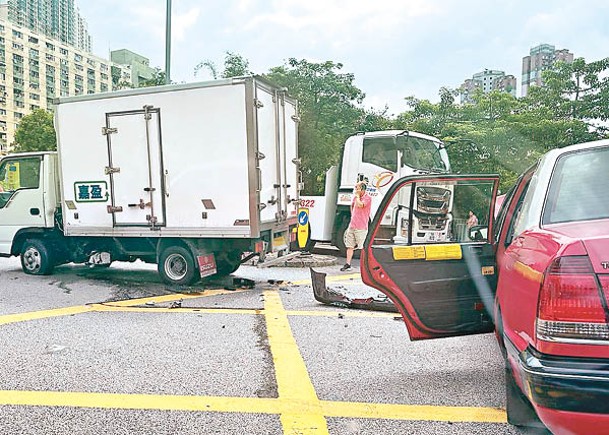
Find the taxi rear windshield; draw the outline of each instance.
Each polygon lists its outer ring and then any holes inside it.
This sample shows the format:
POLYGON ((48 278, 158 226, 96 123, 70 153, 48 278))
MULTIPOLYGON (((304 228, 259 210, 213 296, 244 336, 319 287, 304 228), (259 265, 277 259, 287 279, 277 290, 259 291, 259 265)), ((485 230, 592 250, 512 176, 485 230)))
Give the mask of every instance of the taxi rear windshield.
POLYGON ((557 161, 550 185, 542 222, 548 224, 609 218, 609 146, 581 151, 564 155, 557 161))

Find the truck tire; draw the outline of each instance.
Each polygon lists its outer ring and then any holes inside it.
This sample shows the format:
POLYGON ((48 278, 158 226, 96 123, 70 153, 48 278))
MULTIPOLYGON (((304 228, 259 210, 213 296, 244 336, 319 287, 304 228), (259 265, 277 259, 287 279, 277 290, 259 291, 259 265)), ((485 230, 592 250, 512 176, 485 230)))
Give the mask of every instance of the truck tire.
POLYGON ((47 275, 51 273, 55 265, 55 263, 51 252, 48 246, 41 239, 27 239, 23 244, 20 256, 22 268, 26 274, 35 275, 47 275))
POLYGON ((343 218, 340 224, 337 229, 336 240, 336 246, 339 250, 341 255, 345 258, 347 249, 345 245, 344 235, 348 228, 349 224, 349 218, 343 218))
POLYGON ((194 258, 191 252, 183 246, 170 246, 163 250, 159 258, 158 267, 158 271, 163 281, 168 284, 177 285, 191 285, 200 279, 196 267, 194 258))
POLYGON ((217 274, 221 276, 229 275, 234 272, 240 267, 241 263, 241 259, 242 253, 238 251, 229 251, 216 256, 216 262, 217 274))

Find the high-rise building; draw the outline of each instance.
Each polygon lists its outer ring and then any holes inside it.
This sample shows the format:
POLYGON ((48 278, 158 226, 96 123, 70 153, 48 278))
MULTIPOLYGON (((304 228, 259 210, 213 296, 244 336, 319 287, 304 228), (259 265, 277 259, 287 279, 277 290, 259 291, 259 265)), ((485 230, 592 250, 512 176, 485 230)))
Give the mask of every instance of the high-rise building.
POLYGON ((91 44, 86 22, 75 4, 75 0, 3 0, 8 6, 8 19, 13 23, 71 46, 90 52, 91 44))
POLYGON ((52 109, 56 97, 60 97, 110 91, 118 82, 131 82, 130 69, 113 63, 108 60, 96 56, 87 51, 8 20, 8 4, 0 4, 0 151, 6 152, 13 144, 15 131, 21 118, 37 108, 52 109))
POLYGON ((554 45, 548 44, 541 44, 532 48, 531 47, 529 56, 523 57, 522 64, 522 75, 521 92, 522 96, 526 96, 530 86, 539 86, 543 85, 542 77, 541 75, 542 71, 549 68, 557 61, 563 61, 569 63, 573 62, 574 56, 568 49, 564 49, 556 50, 554 45))
POLYGON ((512 75, 506 75, 504 71, 484 69, 486 70, 474 74, 471 79, 466 79, 460 88, 460 100, 462 104, 472 102, 472 96, 475 90, 479 89, 484 93, 488 93, 494 90, 509 93, 516 97, 516 78, 512 75))

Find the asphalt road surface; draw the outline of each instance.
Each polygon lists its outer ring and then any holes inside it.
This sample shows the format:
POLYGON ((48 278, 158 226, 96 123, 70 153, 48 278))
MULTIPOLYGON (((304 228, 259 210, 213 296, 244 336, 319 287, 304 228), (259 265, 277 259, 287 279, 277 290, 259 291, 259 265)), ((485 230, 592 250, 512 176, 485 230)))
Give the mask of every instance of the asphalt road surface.
MULTIPOLYGON (((35 277, 22 274, 18 259, 0 259, 0 434, 480 434, 520 434, 533 432, 515 428, 506 423, 502 359, 492 334, 410 343, 404 324, 395 314, 353 310, 321 305, 313 297, 308 270, 293 268, 260 269, 244 265, 233 276, 255 280, 255 288, 230 290, 232 279, 183 288, 168 288, 159 281, 154 264, 115 264, 106 269, 62 265, 51 276, 35 277)), ((327 267, 329 285, 357 296, 378 294, 362 284, 357 270, 341 275, 338 266, 327 267)))

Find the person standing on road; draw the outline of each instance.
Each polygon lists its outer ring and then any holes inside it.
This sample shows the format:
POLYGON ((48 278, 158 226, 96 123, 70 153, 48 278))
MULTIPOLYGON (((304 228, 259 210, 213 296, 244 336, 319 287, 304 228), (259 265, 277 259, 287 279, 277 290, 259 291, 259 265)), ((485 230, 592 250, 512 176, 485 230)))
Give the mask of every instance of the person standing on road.
POLYGON ((345 245, 347 249, 346 256, 346 264, 339 270, 346 271, 351 269, 351 262, 355 248, 362 249, 367 235, 369 221, 371 210, 371 196, 366 192, 367 186, 363 180, 356 184, 354 191, 354 197, 351 204, 351 217, 349 227, 345 233, 344 238, 345 245))

